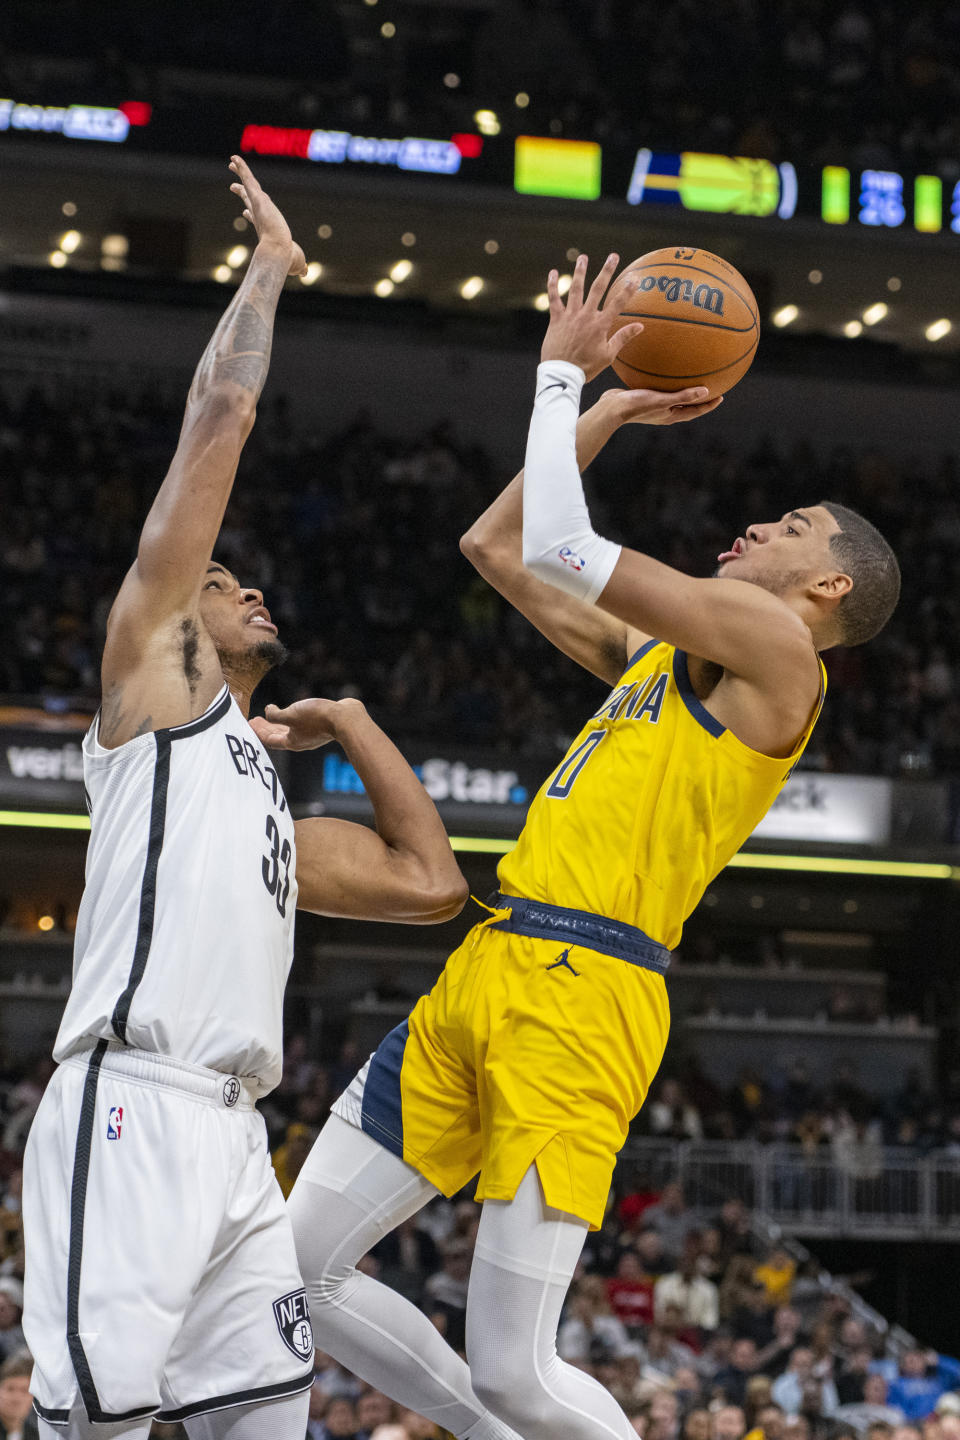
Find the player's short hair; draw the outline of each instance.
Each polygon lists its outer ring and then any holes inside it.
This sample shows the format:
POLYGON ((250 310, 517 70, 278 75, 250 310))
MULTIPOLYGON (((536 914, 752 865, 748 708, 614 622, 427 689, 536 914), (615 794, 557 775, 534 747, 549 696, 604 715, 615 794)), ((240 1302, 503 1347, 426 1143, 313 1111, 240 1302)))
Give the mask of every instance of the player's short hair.
POLYGON ((865 643, 881 631, 891 616, 899 600, 901 584, 900 568, 892 548, 876 528, 859 513, 832 501, 820 501, 821 506, 833 516, 841 529, 830 536, 830 550, 835 561, 854 583, 851 591, 840 601, 836 613, 840 631, 840 644, 848 647, 865 643))

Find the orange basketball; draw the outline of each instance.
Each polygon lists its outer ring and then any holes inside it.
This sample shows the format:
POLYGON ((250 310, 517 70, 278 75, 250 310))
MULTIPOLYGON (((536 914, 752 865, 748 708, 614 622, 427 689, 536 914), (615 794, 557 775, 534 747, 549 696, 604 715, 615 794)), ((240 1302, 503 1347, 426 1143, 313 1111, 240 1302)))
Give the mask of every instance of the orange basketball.
POLYGON ((612 315, 611 333, 637 319, 643 321, 644 331, 626 344, 612 364, 615 372, 628 387, 672 391, 692 386, 707 386, 711 398, 729 390, 741 379, 752 363, 759 340, 759 319, 756 299, 741 274, 721 258, 700 249, 667 247, 648 253, 630 264, 613 283, 603 305, 612 315))

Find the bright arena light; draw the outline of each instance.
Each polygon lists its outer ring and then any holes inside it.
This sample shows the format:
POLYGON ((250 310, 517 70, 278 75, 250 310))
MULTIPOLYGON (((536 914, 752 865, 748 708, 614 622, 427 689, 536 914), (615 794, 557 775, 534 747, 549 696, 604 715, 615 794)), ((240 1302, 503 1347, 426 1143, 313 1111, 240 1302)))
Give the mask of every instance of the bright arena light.
POLYGON ((808 274, 808 282, 815 285, 821 283, 823 278, 823 274, 821 270, 814 268, 808 274))
POLYGON ((249 250, 247 246, 239 244, 232 247, 226 256, 226 263, 232 269, 237 268, 245 263, 249 256, 249 250))
POLYGON ((232 277, 233 273, 230 266, 226 264, 220 264, 212 270, 212 278, 219 283, 227 283, 232 277))
POLYGON ((322 239, 329 239, 333 233, 332 227, 328 224, 322 224, 317 227, 317 236, 322 239))
POLYGON ((54 928, 55 924, 54 918, 48 914, 44 914, 39 917, 37 921, 37 925, 40 930, 44 932, 48 932, 54 928))
POLYGON ((413 264, 409 259, 402 259, 395 263, 391 268, 389 272, 390 279, 396 284, 402 283, 412 274, 413 264))
POLYGON ((862 322, 858 320, 851 320, 844 325, 843 330, 844 335, 848 338, 856 338, 861 335, 863 328, 862 322))
POLYGON ((401 237, 401 243, 404 247, 409 248, 413 247, 416 243, 416 234, 407 230, 401 237))
POLYGON ((323 272, 323 267, 321 263, 316 261, 308 262, 306 273, 300 276, 301 283, 309 286, 314 284, 321 276, 323 272))
POLYGON ((565 296, 569 292, 572 282, 572 276, 569 274, 561 274, 558 279, 558 292, 561 296, 565 296))
POLYGON ((943 318, 930 324, 925 330, 925 336, 928 341, 935 342, 945 337, 952 330, 952 324, 949 319, 943 318))
POLYGON ((59 248, 66 254, 73 254, 79 247, 82 241, 82 235, 78 230, 72 229, 64 233, 61 238, 59 248))
POLYGON ((484 245, 484 249, 487 254, 492 255, 497 253, 499 249, 499 243, 493 239, 488 239, 484 245))
POLYGON ((478 276, 471 276, 460 285, 460 295, 466 300, 472 300, 481 292, 484 287, 484 282, 482 278, 478 276))
POLYGON ((104 236, 101 242, 101 254, 115 258, 126 258, 129 248, 129 240, 124 234, 112 233, 104 236))
POLYGON ((899 292, 902 286, 902 282, 900 278, 896 276, 890 276, 886 282, 888 290, 892 292, 899 292))
POLYGON ((495 112, 489 109, 480 109, 475 113, 473 118, 479 132, 486 136, 494 136, 500 133, 500 122, 495 112))
POLYGON ((63 215, 69 218, 75 216, 78 208, 75 202, 67 201, 63 203, 61 209, 63 215))
POLYGON ((458 88, 461 82, 460 77, 456 72, 447 72, 442 79, 445 86, 450 89, 458 88))
POLYGON ((546 292, 542 292, 535 297, 533 301, 533 306, 537 311, 544 312, 549 309, 549 297, 546 292))
POLYGON ((794 304, 788 304, 777 309, 772 316, 772 323, 779 328, 783 328, 791 324, 799 316, 799 308, 794 304))
POLYGON ((867 325, 872 326, 878 323, 886 317, 888 313, 888 307, 886 303, 882 302, 878 302, 866 308, 862 314, 863 322, 867 325))
POLYGON ((393 293, 395 286, 393 281, 388 278, 383 278, 377 282, 374 288, 374 293, 380 298, 386 298, 393 293))
POLYGON ((380 30, 381 36, 384 38, 393 38, 396 34, 396 27, 394 23, 389 21, 382 24, 380 30))
POLYGON ((49 264, 54 268, 61 268, 67 264, 67 255, 61 250, 57 249, 50 253, 49 257, 49 264))
POLYGON ((523 91, 521 91, 516 94, 514 102, 517 108, 524 109, 528 107, 530 103, 530 97, 528 93, 523 91))

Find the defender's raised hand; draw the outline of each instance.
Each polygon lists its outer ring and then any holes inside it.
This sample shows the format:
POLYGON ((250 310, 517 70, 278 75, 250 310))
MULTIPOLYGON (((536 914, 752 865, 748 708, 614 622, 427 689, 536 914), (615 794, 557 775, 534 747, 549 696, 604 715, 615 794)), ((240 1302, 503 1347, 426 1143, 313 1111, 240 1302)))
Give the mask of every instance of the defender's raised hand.
POLYGON ((304 254, 300 246, 293 241, 289 226, 281 211, 263 189, 242 157, 233 155, 230 162, 230 169, 239 177, 230 187, 231 191, 240 197, 244 206, 243 215, 255 228, 260 243, 288 249, 290 253, 289 275, 300 275, 305 273, 307 267, 304 254))
POLYGON ((258 737, 268 748, 296 751, 318 748, 338 738, 344 725, 353 717, 366 714, 365 708, 359 700, 349 698, 338 702, 316 697, 295 702, 283 709, 268 704, 264 718, 254 717, 249 721, 258 737))
POLYGON ((541 351, 541 361, 560 360, 574 364, 584 371, 587 380, 592 379, 606 368, 626 344, 644 329, 642 323, 636 322, 621 328, 611 337, 609 333, 609 317, 600 307, 616 271, 620 256, 612 253, 585 294, 588 257, 582 254, 577 258, 572 281, 565 305, 559 293, 559 276, 556 270, 550 270, 547 284, 550 318, 541 351))

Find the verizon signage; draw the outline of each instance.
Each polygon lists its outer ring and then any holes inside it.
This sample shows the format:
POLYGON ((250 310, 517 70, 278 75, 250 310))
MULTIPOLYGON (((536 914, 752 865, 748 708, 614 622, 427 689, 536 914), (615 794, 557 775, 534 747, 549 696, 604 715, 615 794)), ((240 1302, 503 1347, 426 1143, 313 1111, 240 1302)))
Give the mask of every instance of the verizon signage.
POLYGON ((800 772, 794 774, 754 832, 755 838, 840 844, 881 845, 889 842, 891 830, 892 788, 889 780, 854 776, 822 775, 800 772))

